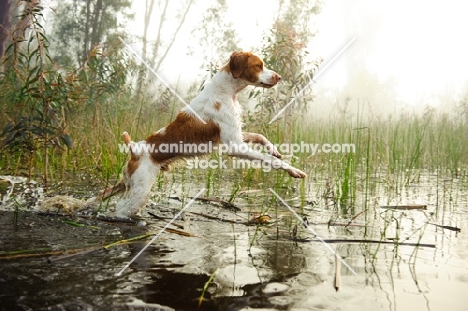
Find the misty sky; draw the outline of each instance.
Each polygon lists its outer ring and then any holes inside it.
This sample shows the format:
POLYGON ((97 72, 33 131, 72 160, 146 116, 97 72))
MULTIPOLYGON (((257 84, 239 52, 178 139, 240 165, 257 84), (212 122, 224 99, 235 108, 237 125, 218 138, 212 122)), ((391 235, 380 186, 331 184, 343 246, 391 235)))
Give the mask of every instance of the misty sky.
MULTIPOLYGON (((319 56, 325 58, 325 63, 333 58, 340 49, 353 38, 357 38, 348 49, 322 73, 314 87, 323 96, 334 97, 344 96, 344 92, 356 97, 378 97, 375 88, 383 88, 397 105, 415 105, 424 104, 436 106, 443 105, 438 98, 439 94, 450 93, 454 101, 467 92, 468 46, 465 32, 468 27, 468 3, 463 1, 381 1, 363 0, 353 1, 339 0, 337 1, 326 1, 322 12, 311 27, 318 27, 318 35, 312 40, 309 50, 313 57, 319 56), (371 90, 360 89, 360 79, 371 79, 376 81, 371 90), (347 86, 353 91, 346 91, 347 86)), ((253 1, 239 0, 228 0, 229 10, 226 19, 232 23, 244 50, 258 51, 261 47, 261 40, 264 34, 272 25, 277 7, 273 5, 274 1, 262 0, 253 1)), ((168 81, 188 84, 204 73, 199 69, 202 62, 201 55, 187 56, 187 45, 194 46, 190 32, 199 19, 209 1, 198 1, 176 41, 169 58, 163 66, 161 73, 168 81)), ((143 1, 133 7, 141 13, 144 11, 143 1)), ((138 32, 137 28, 142 19, 137 15, 134 30, 138 32)), ((220 59, 227 59, 229 55, 219 55, 220 59)), ((281 68, 273 68, 279 72, 281 68)))

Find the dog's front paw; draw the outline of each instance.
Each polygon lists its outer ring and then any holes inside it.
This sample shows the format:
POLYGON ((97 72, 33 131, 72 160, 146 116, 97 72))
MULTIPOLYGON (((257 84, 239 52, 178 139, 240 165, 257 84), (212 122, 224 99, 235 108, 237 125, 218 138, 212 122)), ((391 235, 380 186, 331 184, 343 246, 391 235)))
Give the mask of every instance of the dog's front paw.
POLYGON ((287 170, 287 171, 290 176, 294 178, 306 178, 307 176, 307 174, 300 170, 296 168, 292 167, 287 170))

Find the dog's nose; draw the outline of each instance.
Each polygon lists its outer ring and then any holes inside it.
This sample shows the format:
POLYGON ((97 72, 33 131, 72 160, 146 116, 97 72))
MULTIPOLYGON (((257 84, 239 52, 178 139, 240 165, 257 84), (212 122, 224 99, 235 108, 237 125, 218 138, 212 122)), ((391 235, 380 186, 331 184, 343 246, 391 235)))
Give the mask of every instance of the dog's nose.
POLYGON ((279 74, 275 73, 274 78, 276 83, 279 83, 277 82, 281 81, 281 76, 279 74))

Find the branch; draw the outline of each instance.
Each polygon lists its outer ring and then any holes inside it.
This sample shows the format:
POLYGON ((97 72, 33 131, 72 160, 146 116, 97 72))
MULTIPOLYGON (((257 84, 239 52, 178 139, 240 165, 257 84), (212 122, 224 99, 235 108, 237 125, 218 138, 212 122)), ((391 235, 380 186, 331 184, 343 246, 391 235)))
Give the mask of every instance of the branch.
POLYGON ((164 22, 167 10, 169 0, 166 0, 166 2, 162 13, 160 18, 160 22, 158 30, 158 33, 154 47, 154 51, 152 61, 151 59, 150 65, 153 66, 156 56, 158 53, 159 46, 161 43, 161 35, 162 29, 164 22))
POLYGON ((143 45, 142 58, 145 59, 146 59, 147 53, 147 36, 149 24, 153 10, 154 4, 154 0, 151 0, 151 4, 150 2, 149 7, 148 9, 148 0, 146 0, 145 13, 144 25, 143 36, 143 45))
MULTIPOLYGON (((183 15, 179 25, 175 32, 171 41, 167 47, 166 50, 160 59, 156 67, 155 66, 155 71, 157 72, 160 66, 170 50, 176 38, 178 33, 185 21, 187 15, 189 11, 192 4, 193 4, 193 0, 190 0, 186 9, 183 15)), ((152 56, 155 57, 156 57, 156 53, 152 56)))

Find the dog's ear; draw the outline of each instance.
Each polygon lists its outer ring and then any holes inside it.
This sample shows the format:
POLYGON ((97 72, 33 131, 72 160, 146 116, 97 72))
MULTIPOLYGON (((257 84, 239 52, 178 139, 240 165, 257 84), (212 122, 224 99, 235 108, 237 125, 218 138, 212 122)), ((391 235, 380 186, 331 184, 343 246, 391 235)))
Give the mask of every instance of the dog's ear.
POLYGON ((251 53, 245 52, 234 52, 231 56, 230 58, 229 65, 232 76, 236 79, 239 78, 247 67, 248 63, 248 58, 250 57, 251 53))

